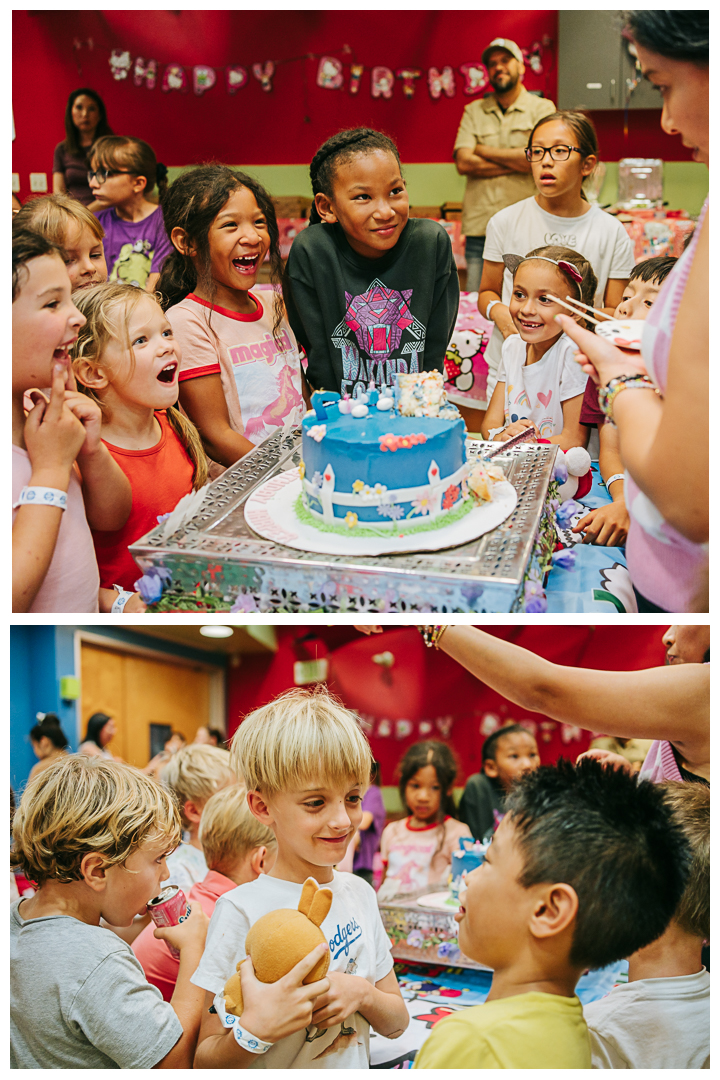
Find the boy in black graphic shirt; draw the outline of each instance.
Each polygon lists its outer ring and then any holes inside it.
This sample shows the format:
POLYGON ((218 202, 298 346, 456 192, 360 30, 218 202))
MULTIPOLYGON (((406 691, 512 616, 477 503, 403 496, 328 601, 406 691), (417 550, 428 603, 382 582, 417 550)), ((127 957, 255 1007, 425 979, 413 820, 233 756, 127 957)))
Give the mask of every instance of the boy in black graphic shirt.
POLYGON ((448 234, 436 221, 408 218, 409 204, 396 146, 387 136, 364 128, 341 132, 321 146, 309 168, 316 198, 310 225, 293 243, 284 280, 284 296, 291 327, 308 354, 307 378, 312 387, 358 396, 372 379, 376 385, 390 384, 395 373, 443 369, 445 352, 454 328, 459 302, 459 283, 448 234))

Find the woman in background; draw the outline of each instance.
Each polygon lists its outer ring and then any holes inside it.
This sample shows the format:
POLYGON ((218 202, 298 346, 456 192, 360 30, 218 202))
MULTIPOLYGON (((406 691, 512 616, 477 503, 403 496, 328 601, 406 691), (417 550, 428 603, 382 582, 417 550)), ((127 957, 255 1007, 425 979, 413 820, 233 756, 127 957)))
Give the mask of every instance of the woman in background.
POLYGON ((94 202, 94 194, 90 188, 87 174, 89 169, 90 151, 97 138, 114 134, 107 120, 105 106, 99 94, 90 88, 81 88, 71 93, 66 107, 65 120, 66 138, 55 147, 53 159, 53 194, 69 194, 87 206, 94 202))

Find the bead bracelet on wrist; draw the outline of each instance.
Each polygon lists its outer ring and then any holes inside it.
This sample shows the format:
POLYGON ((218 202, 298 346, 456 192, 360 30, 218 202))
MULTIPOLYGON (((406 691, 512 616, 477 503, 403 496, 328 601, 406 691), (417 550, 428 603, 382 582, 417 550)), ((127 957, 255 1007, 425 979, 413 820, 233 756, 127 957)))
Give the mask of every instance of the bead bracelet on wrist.
POLYGON ((620 392, 627 389, 637 389, 650 390, 660 396, 660 391, 647 375, 633 374, 635 375, 623 375, 613 378, 598 391, 598 404, 605 417, 614 425, 613 414, 613 408, 615 399, 620 392))

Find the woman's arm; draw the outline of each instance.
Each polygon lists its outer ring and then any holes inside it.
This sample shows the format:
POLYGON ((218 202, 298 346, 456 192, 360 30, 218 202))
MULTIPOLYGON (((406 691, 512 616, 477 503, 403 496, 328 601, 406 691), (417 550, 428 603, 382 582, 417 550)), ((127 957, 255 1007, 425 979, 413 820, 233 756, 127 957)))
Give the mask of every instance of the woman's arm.
POLYGON ((563 429, 559 434, 551 437, 548 441, 559 445, 564 452, 574 446, 586 447, 589 435, 589 428, 585 425, 580 423, 580 415, 583 398, 583 393, 562 402, 563 422, 563 429))
POLYGON ((66 194, 67 192, 65 177, 63 172, 53 172, 53 194, 66 194))
POLYGON ((209 457, 227 467, 233 464, 254 448, 254 444, 231 427, 225 396, 220 374, 214 373, 180 381, 180 404, 199 431, 206 451, 209 457))
POLYGON ((482 277, 479 289, 478 306, 481 316, 486 317, 487 305, 492 301, 498 301, 491 310, 490 319, 498 328, 505 339, 518 331, 511 319, 508 306, 502 302, 502 295, 504 264, 484 260, 482 277))
POLYGON ((666 739, 679 746, 686 743, 700 749, 707 748, 709 737, 709 666, 695 664, 624 672, 600 671, 556 665, 523 648, 504 641, 471 626, 448 625, 439 642, 439 647, 492 689, 521 707, 582 728, 625 738, 666 739))

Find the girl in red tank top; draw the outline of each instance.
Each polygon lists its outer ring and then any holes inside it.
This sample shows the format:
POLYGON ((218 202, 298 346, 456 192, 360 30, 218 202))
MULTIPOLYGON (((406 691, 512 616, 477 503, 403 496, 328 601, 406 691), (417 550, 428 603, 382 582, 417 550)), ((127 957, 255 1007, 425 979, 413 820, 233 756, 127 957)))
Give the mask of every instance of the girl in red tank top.
POLYGON ((100 611, 143 611, 144 605, 134 585, 142 573, 127 547, 157 525, 159 518, 171 512, 182 497, 206 483, 207 466, 198 431, 176 408, 181 352, 170 325, 156 298, 130 285, 103 284, 88 290, 74 298, 87 321, 73 348, 73 366, 78 383, 102 407, 102 440, 129 480, 132 488, 132 509, 125 527, 113 532, 92 531, 100 574, 100 611))

